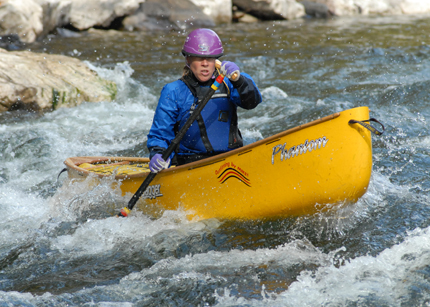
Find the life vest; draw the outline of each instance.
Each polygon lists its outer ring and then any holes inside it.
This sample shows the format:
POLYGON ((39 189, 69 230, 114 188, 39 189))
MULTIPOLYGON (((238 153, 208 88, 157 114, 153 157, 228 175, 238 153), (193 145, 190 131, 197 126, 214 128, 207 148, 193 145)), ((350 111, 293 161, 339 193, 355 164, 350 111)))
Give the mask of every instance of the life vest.
MULTIPOLYGON (((181 141, 177 150, 177 155, 204 154, 212 155, 227 151, 243 146, 243 142, 241 134, 238 128, 237 110, 237 106, 229 100, 230 96, 229 89, 224 82, 213 95, 194 123, 191 126, 184 137, 181 141)), ((210 89, 210 84, 206 86, 200 85, 195 78, 189 75, 179 79, 189 88, 195 99, 187 116, 183 116, 177 124, 177 131, 179 131, 188 118, 210 89)))

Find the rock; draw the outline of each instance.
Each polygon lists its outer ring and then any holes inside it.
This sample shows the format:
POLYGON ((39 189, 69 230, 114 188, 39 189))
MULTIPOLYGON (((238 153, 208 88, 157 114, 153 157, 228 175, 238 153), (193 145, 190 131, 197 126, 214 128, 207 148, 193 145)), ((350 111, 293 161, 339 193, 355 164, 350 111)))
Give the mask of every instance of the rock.
POLYGON ((305 10, 303 5, 299 3, 294 0, 233 0, 233 5, 237 6, 237 8, 245 13, 249 14, 258 18, 262 20, 279 20, 288 19, 286 20, 294 19, 302 17, 306 15, 305 10))
POLYGON ((363 0, 356 0, 358 5, 363 8, 366 14, 382 14, 386 15, 413 14, 423 14, 430 13, 430 1, 414 0, 383 0, 373 1, 367 2, 363 0))
POLYGON ((9 52, 0 48, 0 112, 17 109, 35 110, 35 111, 75 106, 85 101, 90 102, 111 101, 115 97, 117 89, 115 83, 102 79, 84 63, 77 59, 60 55, 51 55, 26 51, 19 51, 9 52))
POLYGON ((117 18, 126 16, 131 14, 139 8, 140 3, 144 2, 146 0, 120 0, 122 1, 114 0, 73 0, 71 8, 69 20, 71 25, 77 29, 84 30, 97 26, 102 27, 109 27, 112 22, 117 18))
POLYGON ((339 0, 313 0, 314 2, 327 5, 330 11, 339 16, 355 15, 359 14, 364 15, 376 14, 381 15, 416 14, 423 14, 430 13, 430 1, 416 0, 339 0))
POLYGON ((211 27, 215 25, 215 23, 211 18, 204 14, 200 8, 188 0, 147 0, 130 16, 126 17, 123 21, 123 25, 126 30, 131 31, 135 30, 144 31, 158 30, 175 29, 177 30, 185 28, 196 27, 211 27))
MULTIPOLYGON (((0 36, 17 35, 21 43, 33 43, 38 37, 43 37, 57 29, 71 27, 79 31, 87 30, 93 27, 118 29, 150 31, 160 29, 174 29, 181 30, 193 27, 211 27, 217 23, 228 23, 233 20, 238 21, 253 20, 250 15, 263 20, 295 19, 302 17, 306 14, 317 17, 326 17, 332 14, 339 16, 360 14, 364 15, 373 14, 383 15, 404 14, 430 14, 430 1, 418 0, 298 0, 302 3, 292 0, 157 0, 10 0, 0 0, 0 36), (239 8, 232 17, 233 5, 239 8)), ((7 48, 12 49, 17 48, 18 44, 11 43, 7 48)))
POLYGON ((230 23, 232 20, 232 0, 190 0, 197 6, 202 9, 204 14, 212 18, 215 22, 220 23, 230 23))
MULTIPOLYGON (((401 10, 399 6, 395 6, 389 3, 385 0, 381 0, 369 2, 365 2, 361 0, 356 0, 357 2, 355 6, 358 8, 358 12, 359 14, 366 15, 374 14, 383 15, 396 15, 401 14, 401 10)), ((353 11, 353 15, 357 13, 356 11, 353 11)))
POLYGON ((400 8, 403 14, 421 14, 430 13, 430 1, 414 0, 403 0, 402 2, 401 0, 400 8))
POLYGON ((25 44, 22 42, 17 34, 10 34, 8 35, 0 36, 0 48, 6 49, 9 50, 17 50, 23 48, 25 44))
POLYGON ((70 23, 70 13, 72 5, 72 0, 33 0, 42 8, 43 14, 42 20, 43 29, 39 36, 45 36, 52 31, 58 28, 70 23))
POLYGON ((259 20, 259 19, 251 15, 245 13, 239 10, 238 10, 236 6, 234 6, 233 9, 233 14, 232 18, 233 22, 250 23, 258 22, 259 20))
POLYGON ((304 0, 306 1, 300 1, 300 3, 304 6, 306 14, 313 17, 320 18, 327 18, 334 15, 333 14, 332 12, 331 12, 326 4, 318 3, 312 1, 308 1, 304 0))
MULTIPOLYGON (((363 9, 363 8, 358 5, 356 5, 355 0, 312 0, 317 3, 326 5, 333 14, 337 16, 352 15, 362 14, 361 13, 363 9)), ((381 1, 379 0, 371 0, 374 1, 381 1)), ((368 3, 368 0, 364 0, 367 1, 368 3)))
POLYGON ((56 33, 60 36, 66 38, 75 37, 82 37, 82 34, 79 32, 77 32, 63 28, 56 28, 56 33))
POLYGON ((138 9, 130 16, 126 17, 123 21, 123 26, 125 30, 130 31, 145 31, 164 30, 173 28, 178 29, 174 24, 170 22, 170 10, 163 5, 155 1, 148 1, 141 4, 138 9))
POLYGON ((38 36, 42 33, 43 29, 42 18, 43 10, 37 3, 32 0, 23 0, 17 1, 9 0, 0 1, 0 36, 12 34, 18 35, 21 41, 27 43, 34 42, 38 36))

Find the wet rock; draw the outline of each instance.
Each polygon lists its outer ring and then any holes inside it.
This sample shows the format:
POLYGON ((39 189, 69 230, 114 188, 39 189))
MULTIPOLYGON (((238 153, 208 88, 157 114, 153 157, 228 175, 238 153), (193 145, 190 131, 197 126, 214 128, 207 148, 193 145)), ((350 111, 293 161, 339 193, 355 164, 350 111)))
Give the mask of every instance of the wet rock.
MULTIPOLYGON (((362 9, 359 4, 356 4, 356 0, 313 0, 313 2, 320 4, 326 5, 333 14, 337 16, 352 15, 362 14, 361 13, 362 9)), ((386 1, 384 0, 371 0, 376 2, 381 1, 386 1)), ((364 2, 365 1, 357 0, 358 1, 364 2)))
POLYGON ((300 1, 300 3, 304 6, 306 14, 313 17, 318 18, 326 18, 330 17, 334 15, 330 10, 326 4, 318 3, 312 1, 308 1, 304 0, 306 1, 300 1))
POLYGON ((134 12, 131 16, 126 17, 123 21, 123 26, 125 30, 132 31, 145 31, 164 30, 172 28, 177 28, 170 21, 170 13, 169 9, 155 1, 153 2, 148 1, 148 2, 143 3, 139 6, 138 10, 134 12))
POLYGON ((358 14, 365 15, 388 15, 411 14, 423 14, 430 13, 430 1, 414 0, 374 0, 370 1, 366 0, 313 0, 314 2, 327 5, 330 11, 337 16, 358 15, 358 14))
POLYGON ((423 14, 430 13, 430 1, 412 0, 304 0, 300 3, 295 0, 160 0, 22 0, 0 0, 0 36, 11 35, 17 35, 22 43, 32 43, 38 38, 43 37, 59 28, 69 28, 79 31, 87 30, 93 27, 108 29, 142 30, 149 31, 159 29, 181 29, 195 27, 212 27, 217 22, 224 22, 252 20, 251 15, 260 20, 273 20, 302 18, 306 14, 317 17, 326 17, 332 14, 339 16, 360 14, 364 15, 375 14, 381 15, 398 14, 423 14), (232 16, 233 5, 238 8, 232 16))
POLYGON ((68 38, 73 37, 83 37, 81 36, 83 35, 78 32, 73 31, 68 29, 62 28, 56 28, 56 33, 62 37, 68 38))
POLYGON ((137 10, 141 2, 145 0, 124 0, 120 1, 116 0, 73 0, 69 17, 70 23, 74 28, 81 30, 85 30, 95 26, 108 28, 112 22, 117 18, 126 16, 131 14, 137 10))
POLYGON ((232 0, 191 0, 192 4, 193 3, 202 9, 204 14, 212 18, 215 22, 220 23, 230 23, 232 20, 232 0))
POLYGON ((22 0, 18 1, 8 0, 4 0, 0 2, 0 35, 16 34, 20 37, 21 41, 28 43, 32 43, 39 37, 45 35, 59 27, 70 26, 80 30, 86 30, 92 27, 109 27, 117 18, 121 18, 134 12, 144 0, 124 0, 120 1, 114 0, 22 0))
POLYGON ((249 23, 258 22, 259 20, 259 19, 251 15, 245 13, 241 11, 235 6, 233 8, 233 14, 232 18, 233 22, 249 23))
POLYGON ((0 48, 0 112, 18 109, 35 110, 35 111, 75 106, 85 101, 90 102, 110 101, 116 96, 116 86, 113 82, 101 79, 95 72, 89 69, 87 65, 77 59, 65 56, 33 53, 28 51, 19 51, 9 52, 0 48))
POLYGON ((419 14, 430 13, 430 1, 412 0, 405 0, 401 3, 400 7, 403 14, 419 14))
POLYGON ((383 0, 366 2, 362 0, 358 3, 365 15, 366 14, 398 15, 403 14, 426 14, 430 13, 430 1, 414 0, 399 0, 395 1, 391 0, 383 0))
POLYGON ((17 50, 23 48, 25 44, 22 42, 17 34, 10 34, 8 35, 0 36, 0 48, 6 49, 9 50, 17 50))
POLYGON ((256 17, 262 20, 282 20, 287 19, 287 20, 299 18, 305 16, 305 10, 303 5, 299 3, 294 0, 233 0, 233 4, 241 11, 245 13, 256 17))
POLYGON ((30 43, 36 40, 37 36, 41 34, 43 30, 42 17, 43 11, 40 5, 32 0, 10 1, 0 1, 0 36, 13 34, 19 36, 21 41, 26 43, 30 43))
POLYGON ((39 37, 47 36, 46 35, 57 28, 70 23, 70 13, 72 5, 72 1, 52 0, 35 0, 35 2, 39 4, 42 9, 43 14, 41 20, 43 27, 41 33, 37 36, 39 37))
POLYGON ((215 25, 215 22, 209 17, 203 13, 202 9, 197 6, 188 0, 146 0, 145 2, 140 4, 139 8, 130 16, 126 17, 123 21, 123 25, 126 30, 131 31, 138 30, 143 31, 174 29, 180 29, 194 27, 211 27, 215 25))

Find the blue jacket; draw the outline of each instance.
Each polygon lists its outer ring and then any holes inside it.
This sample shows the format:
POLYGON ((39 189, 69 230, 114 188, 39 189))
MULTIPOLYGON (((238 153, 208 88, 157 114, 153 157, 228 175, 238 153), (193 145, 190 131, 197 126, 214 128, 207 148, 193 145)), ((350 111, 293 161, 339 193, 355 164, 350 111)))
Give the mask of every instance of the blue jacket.
MULTIPOLYGON (((252 78, 245 73, 241 73, 240 79, 234 83, 225 77, 223 84, 214 94, 202 111, 201 116, 190 127, 176 150, 177 155, 212 155, 228 151, 242 146, 243 142, 237 124, 237 114, 236 110, 238 106, 247 109, 254 109, 261 101, 261 94, 252 78)), ((176 134, 182 127, 199 101, 209 89, 213 79, 201 85, 193 76, 175 81, 164 86, 155 112, 153 123, 148 135, 147 147, 150 151, 150 157, 165 150, 174 138, 176 134)))

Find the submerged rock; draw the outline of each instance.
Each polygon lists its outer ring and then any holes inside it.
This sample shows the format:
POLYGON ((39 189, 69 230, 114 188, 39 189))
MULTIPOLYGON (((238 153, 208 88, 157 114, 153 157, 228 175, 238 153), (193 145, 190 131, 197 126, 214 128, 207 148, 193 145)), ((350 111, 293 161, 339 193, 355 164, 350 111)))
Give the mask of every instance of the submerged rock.
POLYGON ((62 107, 70 107, 78 105, 85 101, 90 102, 111 101, 116 95, 117 88, 115 83, 101 78, 84 63, 75 58, 59 55, 52 55, 40 53, 34 53, 27 51, 19 51, 9 52, 0 48, 0 112, 18 109, 35 110, 35 111, 55 109, 62 107))
POLYGON ((24 47, 24 43, 22 42, 17 34, 10 34, 8 35, 0 36, 0 48, 3 48, 9 50, 17 50, 24 47))

